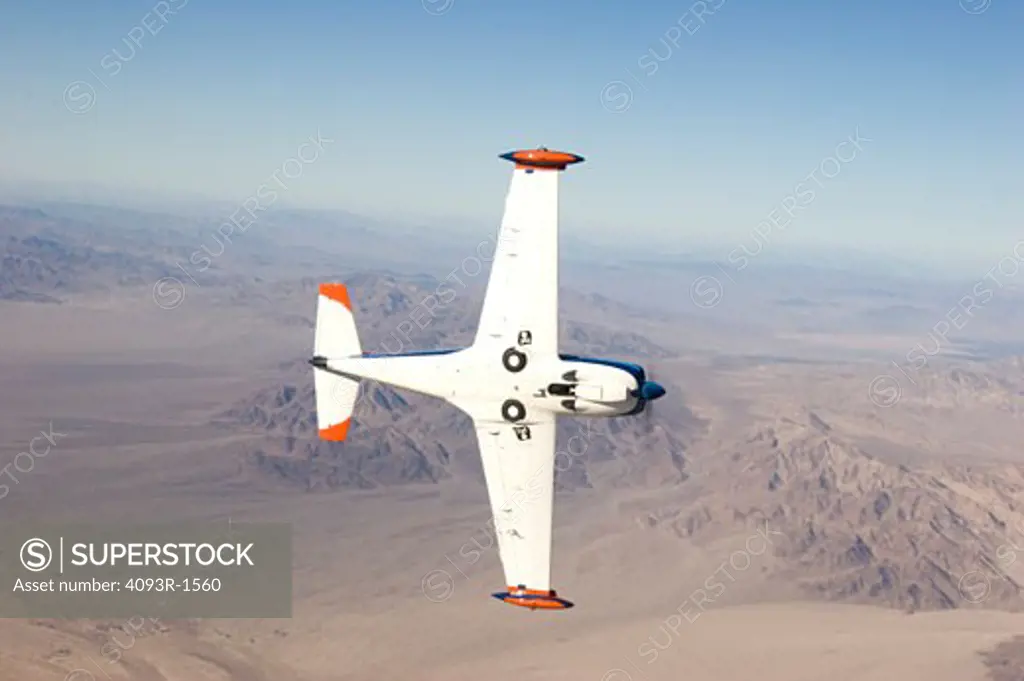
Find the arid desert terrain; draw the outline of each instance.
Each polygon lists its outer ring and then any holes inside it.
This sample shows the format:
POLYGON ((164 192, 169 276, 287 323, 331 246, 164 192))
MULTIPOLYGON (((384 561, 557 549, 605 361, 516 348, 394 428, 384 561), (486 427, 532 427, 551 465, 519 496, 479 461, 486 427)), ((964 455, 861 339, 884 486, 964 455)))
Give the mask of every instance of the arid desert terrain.
POLYGON ((200 218, 68 204, 0 207, 0 466, 10 463, 41 430, 61 435, 0 500, 4 521, 82 519, 118 522, 182 519, 290 522, 293 530, 294 602, 292 619, 155 621, 1 620, 0 677, 3 681, 481 679, 855 681, 1007 681, 1024 677, 1024 477, 1024 344, 1024 300, 1012 275, 979 273, 978 280, 929 281, 912 272, 790 267, 766 256, 730 279, 699 257, 645 263, 564 248, 562 338, 565 351, 639 361, 670 390, 652 414, 612 421, 565 420, 560 426, 553 579, 575 609, 553 613, 507 608, 488 596, 503 587, 473 430, 464 415, 438 402, 366 384, 347 443, 318 441, 309 365, 318 282, 344 280, 351 288, 364 349, 388 351, 461 345, 473 337, 494 229, 458 235, 389 231, 344 214, 316 216, 278 211, 230 243, 215 242, 212 224, 200 218), (423 301, 432 296, 447 301, 424 316, 423 301), (220 251, 204 269, 192 255, 220 251))

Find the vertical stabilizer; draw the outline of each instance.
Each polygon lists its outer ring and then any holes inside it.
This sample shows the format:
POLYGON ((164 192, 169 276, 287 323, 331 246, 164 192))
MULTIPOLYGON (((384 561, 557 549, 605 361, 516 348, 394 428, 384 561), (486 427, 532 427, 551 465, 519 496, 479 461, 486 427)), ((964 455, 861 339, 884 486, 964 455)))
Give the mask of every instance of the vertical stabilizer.
MULTIPOLYGON (((361 349, 347 286, 339 283, 322 283, 319 288, 314 346, 314 361, 361 355, 361 349)), ((323 439, 331 441, 342 441, 346 437, 352 414, 359 392, 359 381, 328 372, 314 364, 314 384, 319 435, 323 439)))

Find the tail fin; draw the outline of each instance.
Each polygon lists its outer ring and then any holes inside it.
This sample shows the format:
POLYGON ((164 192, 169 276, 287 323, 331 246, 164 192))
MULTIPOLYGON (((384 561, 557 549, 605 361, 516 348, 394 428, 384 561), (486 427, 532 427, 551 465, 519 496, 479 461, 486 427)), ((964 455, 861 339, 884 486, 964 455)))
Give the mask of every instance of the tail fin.
MULTIPOLYGON (((322 283, 319 288, 314 345, 314 356, 328 359, 346 357, 361 354, 361 347, 356 328, 350 299, 346 286, 338 283, 322 283)), ((314 368, 314 384, 318 426, 321 439, 332 441, 343 441, 347 434, 350 420, 359 392, 359 381, 314 368)))

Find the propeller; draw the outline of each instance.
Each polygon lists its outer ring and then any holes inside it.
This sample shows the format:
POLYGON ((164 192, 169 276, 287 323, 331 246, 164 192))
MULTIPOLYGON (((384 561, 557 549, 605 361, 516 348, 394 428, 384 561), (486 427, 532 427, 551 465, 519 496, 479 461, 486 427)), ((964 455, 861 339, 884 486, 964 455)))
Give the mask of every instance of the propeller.
POLYGON ((658 383, 650 380, 644 383, 644 388, 641 389, 641 393, 645 400, 645 406, 643 414, 648 434, 653 433, 655 424, 655 411, 654 404, 656 400, 665 394, 665 389, 658 383))
POLYGON ((634 392, 634 396, 643 401, 643 417, 647 427, 648 433, 653 432, 653 420, 654 416, 653 403, 666 394, 666 390, 661 384, 656 381, 651 379, 645 372, 644 379, 640 385, 634 392))
POLYGON ((646 401, 642 415, 642 419, 644 423, 647 435, 654 433, 655 425, 654 419, 655 417, 654 403, 650 401, 646 401))

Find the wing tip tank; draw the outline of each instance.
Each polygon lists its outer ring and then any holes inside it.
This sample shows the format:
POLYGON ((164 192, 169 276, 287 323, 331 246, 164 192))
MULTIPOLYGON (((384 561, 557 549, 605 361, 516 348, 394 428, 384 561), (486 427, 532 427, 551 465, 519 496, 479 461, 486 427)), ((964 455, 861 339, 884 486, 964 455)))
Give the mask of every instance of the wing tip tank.
POLYGON ((550 150, 545 147, 540 147, 535 149, 528 149, 511 151, 498 156, 503 159, 515 163, 517 168, 564 171, 569 165, 584 162, 584 158, 574 153, 550 150))
POLYGON ((550 610, 563 610, 573 608, 575 604, 558 596, 555 590, 540 590, 528 589, 521 585, 517 587, 507 587, 508 591, 491 594, 492 597, 510 605, 527 608, 533 610, 541 609, 550 610))

